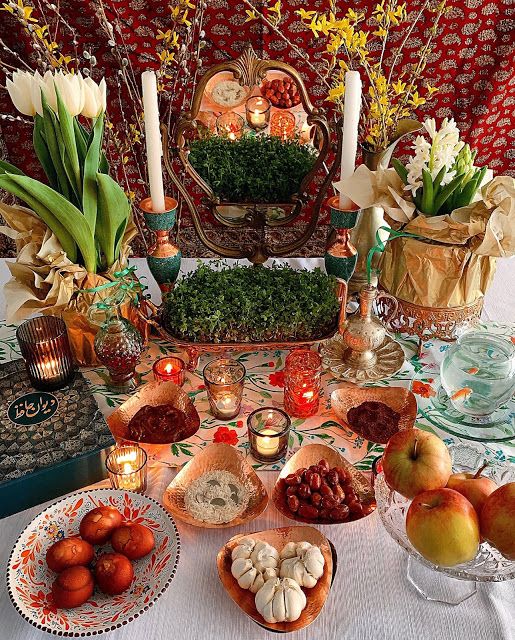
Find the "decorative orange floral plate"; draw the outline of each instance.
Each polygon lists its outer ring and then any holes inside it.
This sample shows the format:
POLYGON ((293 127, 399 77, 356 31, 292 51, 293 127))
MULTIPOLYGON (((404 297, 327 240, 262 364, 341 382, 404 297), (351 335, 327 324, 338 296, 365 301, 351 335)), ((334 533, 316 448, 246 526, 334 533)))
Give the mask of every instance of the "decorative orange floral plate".
MULTIPOLYGON (((92 636, 120 628, 146 612, 168 587, 175 575, 179 557, 180 545, 179 535, 174 521, 158 502, 149 497, 131 492, 108 489, 97 489, 73 494, 58 501, 48 507, 33 520, 20 534, 10 555, 7 568, 7 588, 11 601, 18 612, 25 620, 39 629, 58 636, 75 637, 92 636), (47 548, 62 537, 78 534, 80 521, 86 513, 96 507, 105 505, 114 506, 121 512, 126 520, 143 524, 153 531, 155 539, 155 547, 151 554, 133 563, 135 576, 131 588, 118 596, 108 596, 96 589, 91 599, 79 607, 71 609, 58 609, 52 601, 51 586, 56 576, 46 565, 45 556, 47 548)), ((96 555, 113 549, 108 544, 95 548, 96 555)))

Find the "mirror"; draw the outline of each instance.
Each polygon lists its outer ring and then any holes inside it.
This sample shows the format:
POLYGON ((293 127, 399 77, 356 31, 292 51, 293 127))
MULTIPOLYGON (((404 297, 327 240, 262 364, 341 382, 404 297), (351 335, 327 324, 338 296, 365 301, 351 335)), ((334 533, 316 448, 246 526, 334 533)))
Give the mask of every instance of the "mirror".
MULTIPOLYGON (((216 65, 206 72, 195 89, 191 111, 182 116, 172 132, 173 147, 185 173, 191 177, 204 193, 204 202, 218 222, 227 227, 243 227, 261 230, 258 246, 232 249, 211 244, 207 246, 221 255, 233 257, 247 257, 257 263, 271 256, 284 255, 301 247, 313 233, 323 198, 332 178, 332 171, 327 174, 312 205, 311 218, 304 233, 288 245, 279 248, 268 246, 264 238, 264 228, 282 226, 296 219, 309 201, 309 187, 325 160, 330 146, 330 130, 324 114, 312 105, 301 77, 293 67, 282 62, 260 59, 250 47, 238 59, 216 65)), ((206 244, 198 208, 186 190, 165 149, 165 163, 168 171, 188 203, 199 238, 206 244)))

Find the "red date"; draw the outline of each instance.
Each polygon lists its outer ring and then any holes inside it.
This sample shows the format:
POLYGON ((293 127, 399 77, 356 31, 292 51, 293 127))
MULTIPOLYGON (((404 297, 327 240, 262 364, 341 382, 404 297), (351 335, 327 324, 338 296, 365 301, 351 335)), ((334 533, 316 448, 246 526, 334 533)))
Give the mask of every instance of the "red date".
POLYGON ((311 496, 311 501, 314 506, 318 508, 319 508, 322 502, 322 497, 320 493, 316 492, 313 492, 311 496))
POLYGON ((320 474, 316 473, 312 473, 309 481, 309 485, 312 490, 316 490, 320 489, 322 480, 320 474))
POLYGON ((288 508, 293 512, 295 513, 299 509, 300 503, 298 497, 294 495, 290 495, 287 499, 288 508))
POLYGON ((298 488, 298 496, 303 499, 307 499, 309 498, 311 494, 311 490, 308 484, 304 483, 301 483, 298 488))
POLYGON ((330 510, 338 506, 338 501, 332 496, 324 496, 322 499, 322 507, 330 510))
POLYGON ((325 478, 328 483, 332 486, 336 486, 339 482, 339 478, 338 474, 334 468, 327 473, 325 478))
POLYGON ((327 484, 324 481, 321 485, 320 490, 319 490, 322 496, 331 496, 333 495, 333 491, 331 487, 327 484))
POLYGON ((342 487, 338 483, 333 489, 333 493, 335 498, 336 498, 339 503, 343 502, 346 496, 345 492, 342 487))
POLYGON ((330 469, 329 464, 326 459, 321 459, 318 464, 321 468, 327 470, 327 471, 330 469))
POLYGON ((309 519, 317 519, 319 516, 319 510, 312 505, 304 504, 300 504, 298 511, 298 515, 304 518, 309 519))
POLYGON ((290 485, 292 486, 288 486, 286 490, 286 495, 289 496, 296 495, 298 490, 298 486, 300 485, 290 485))
POLYGON ((340 505, 337 507, 333 508, 330 512, 329 516, 331 520, 337 521, 346 520, 349 516, 349 508, 345 505, 340 505))
POLYGON ((291 474, 286 477, 285 481, 287 485, 291 486, 293 485, 297 485, 301 483, 301 477, 295 474, 291 474))

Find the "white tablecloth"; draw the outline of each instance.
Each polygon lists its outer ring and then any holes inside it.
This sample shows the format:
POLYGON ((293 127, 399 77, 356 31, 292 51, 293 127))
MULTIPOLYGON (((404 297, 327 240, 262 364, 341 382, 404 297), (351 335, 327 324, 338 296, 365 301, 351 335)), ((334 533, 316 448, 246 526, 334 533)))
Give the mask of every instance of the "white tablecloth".
MULTIPOLYGON (((344 525, 319 527, 333 543, 338 555, 338 571, 324 611, 311 626, 290 636, 300 640, 383 640, 431 640, 515 640, 515 584, 511 582, 496 584, 480 584, 477 595, 457 606, 452 606, 426 601, 416 594, 406 579, 407 556, 384 530, 376 513, 360 521, 344 525)), ((270 505, 263 515, 244 527, 220 530, 202 530, 177 522, 181 538, 182 550, 177 574, 169 589, 149 612, 123 629, 105 636, 110 640, 158 640, 179 637, 185 640, 263 640, 273 636, 246 617, 226 595, 217 575, 216 555, 228 538, 237 533, 254 531, 292 524, 270 505)), ((485 318, 502 322, 514 322, 515 313, 513 261, 501 261, 494 283, 485 301, 485 318)), ((0 581, 0 640, 39 640, 49 636, 32 627, 19 616, 11 605, 5 589, 5 582, 0 581)), ((13 544, 20 532, 40 510, 40 506, 0 521, 0 558, 4 567, 13 544)), ((174 472, 152 470, 150 495, 159 499, 174 472)), ((275 472, 260 472, 261 477, 270 493, 276 478, 275 472)), ((289 260, 295 266, 314 266, 319 260, 289 260)), ((0 261, 0 284, 9 277, 4 261, 0 261)), ((144 261, 136 261, 140 273, 146 272, 144 261)), ((184 260, 183 268, 193 268, 195 261, 184 260)), ((154 297, 158 289, 151 286, 154 297)))

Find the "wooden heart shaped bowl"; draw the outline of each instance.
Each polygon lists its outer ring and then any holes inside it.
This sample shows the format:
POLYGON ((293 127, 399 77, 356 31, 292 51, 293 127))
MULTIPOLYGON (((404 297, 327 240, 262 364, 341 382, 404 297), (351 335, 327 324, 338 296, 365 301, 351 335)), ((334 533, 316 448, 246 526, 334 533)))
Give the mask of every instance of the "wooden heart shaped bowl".
MULTIPOLYGON (((331 395, 331 406, 339 420, 343 422, 353 431, 368 440, 372 440, 365 433, 361 433, 349 424, 347 415, 350 409, 358 406, 364 402, 380 402, 388 406, 400 415, 399 423, 397 429, 399 431, 413 428, 417 414, 417 402, 413 393, 408 388, 395 386, 387 387, 361 387, 351 383, 343 383, 331 395)), ((392 434, 386 434, 373 440, 385 445, 392 434)))
POLYGON ((230 539, 219 552, 217 558, 217 565, 220 579, 227 593, 240 609, 258 624, 271 631, 287 633, 299 630, 311 624, 319 615, 327 599, 336 571, 336 551, 328 539, 318 530, 309 526, 292 526, 244 534, 239 534, 230 539), (297 542, 306 541, 319 547, 325 560, 324 573, 312 589, 303 588, 307 601, 307 605, 297 620, 292 622, 268 623, 258 612, 255 605, 255 594, 248 590, 242 589, 231 573, 231 555, 233 550, 243 538, 252 538, 264 541, 276 548, 279 553, 288 542, 297 542))
POLYGON ((163 505, 173 516, 191 525, 204 528, 225 528, 237 526, 248 522, 254 519, 264 511, 268 503, 268 495, 263 484, 255 472, 242 455, 232 446, 222 443, 213 443, 197 453, 193 459, 186 464, 167 487, 163 496, 163 505), (245 511, 228 523, 211 523, 198 520, 191 515, 185 506, 185 492, 190 484, 205 473, 218 470, 232 473, 249 492, 250 498, 245 511))
POLYGON ((283 468, 277 480, 272 493, 272 499, 275 506, 284 516, 295 521, 316 524, 340 524, 357 520, 370 514, 376 507, 375 494, 370 481, 337 451, 331 447, 321 444, 309 444, 301 447, 287 462, 283 468), (316 465, 322 459, 326 459, 330 467, 343 467, 351 474, 353 490, 359 498, 362 504, 368 511, 361 516, 350 518, 346 520, 311 520, 301 517, 288 508, 284 486, 284 479, 300 468, 307 468, 312 465, 316 465))

